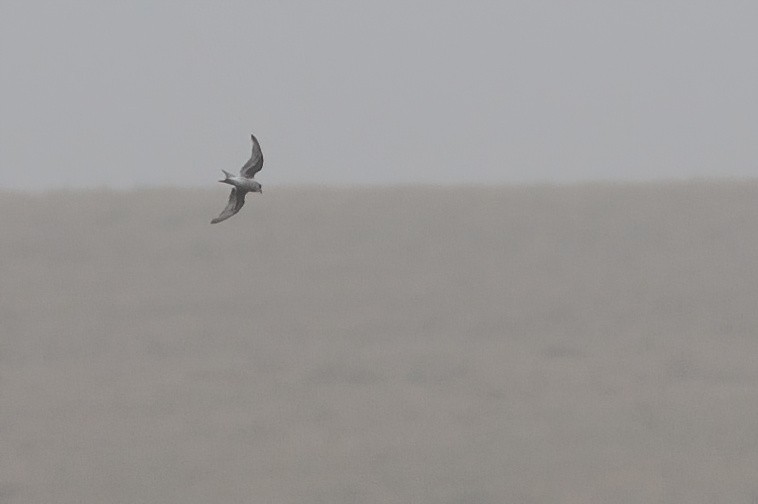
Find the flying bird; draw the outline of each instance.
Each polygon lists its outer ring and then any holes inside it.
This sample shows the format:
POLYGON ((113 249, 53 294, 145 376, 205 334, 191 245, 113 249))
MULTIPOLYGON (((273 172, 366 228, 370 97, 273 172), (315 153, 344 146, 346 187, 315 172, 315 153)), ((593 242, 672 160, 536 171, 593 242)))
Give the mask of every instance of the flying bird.
POLYGON ((211 220, 211 224, 219 223, 235 215, 243 206, 245 202, 245 197, 248 192, 253 192, 262 193, 262 185, 253 179, 254 175, 262 169, 263 163, 263 157, 259 142, 253 134, 251 134, 252 148, 252 153, 250 158, 243 166, 240 170, 239 176, 235 176, 224 170, 225 179, 219 181, 233 186, 226 206, 219 216, 211 220))

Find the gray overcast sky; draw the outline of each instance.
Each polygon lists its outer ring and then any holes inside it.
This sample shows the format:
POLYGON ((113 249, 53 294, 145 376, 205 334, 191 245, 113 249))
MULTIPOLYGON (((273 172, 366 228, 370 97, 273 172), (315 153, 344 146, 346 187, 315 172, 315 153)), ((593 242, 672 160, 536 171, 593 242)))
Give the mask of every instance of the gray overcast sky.
POLYGON ((0 11, 0 188, 30 188, 42 177, 46 187, 215 184, 220 169, 237 170, 249 155, 249 131, 257 133, 267 162, 259 177, 264 184, 467 183, 640 179, 703 176, 752 176, 758 173, 758 1, 584 0, 470 2, 448 1, 215 1, 45 2, 1 0, 0 11))

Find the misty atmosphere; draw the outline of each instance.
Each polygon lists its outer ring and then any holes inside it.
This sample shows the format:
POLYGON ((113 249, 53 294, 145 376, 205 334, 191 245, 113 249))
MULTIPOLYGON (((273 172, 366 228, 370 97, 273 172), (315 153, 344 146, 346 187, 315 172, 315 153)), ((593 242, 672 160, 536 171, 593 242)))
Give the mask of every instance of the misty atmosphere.
POLYGON ((377 504, 758 503, 758 99, 758 3, 739 0, 411 1, 356 2, 135 0, 130 2, 4 0, 0 2, 0 504, 267 503, 377 504), (251 157, 250 134, 259 138, 266 165, 255 177, 266 193, 250 193, 240 213, 220 223, 240 207, 219 180, 251 157))
POLYGON ((0 6, 0 187, 14 189, 169 186, 204 187, 223 169, 240 165, 251 131, 260 138, 267 161, 264 185, 477 184, 745 177, 756 176, 758 113, 758 57, 758 2, 739 0, 579 0, 505 1, 387 0, 381 2, 229 0, 222 1, 135 0, 128 2, 3 0, 0 6))
POLYGON ((758 225, 758 182, 506 187, 502 188, 281 189, 253 199, 235 219, 212 227, 207 223, 226 191, 176 190, 57 192, 39 196, 5 193, 0 196, 2 275, 0 311, 0 495, 5 503, 262 502, 384 503, 621 502, 753 502, 758 496, 758 338, 758 225))

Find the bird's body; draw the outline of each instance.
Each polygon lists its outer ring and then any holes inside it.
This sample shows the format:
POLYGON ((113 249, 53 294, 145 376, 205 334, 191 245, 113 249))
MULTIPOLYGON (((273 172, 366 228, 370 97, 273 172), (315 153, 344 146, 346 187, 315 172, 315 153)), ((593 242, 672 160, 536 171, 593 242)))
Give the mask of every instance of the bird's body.
POLYGON ((237 188, 245 192, 261 192, 261 186, 258 182, 253 179, 248 178, 239 176, 231 176, 226 179, 222 182, 232 185, 237 188))
POLYGON ((250 158, 240 170, 240 174, 236 176, 222 169, 222 171, 226 177, 218 182, 229 184, 233 186, 229 198, 227 205, 220 215, 210 222, 214 224, 227 219, 239 212, 245 202, 245 197, 248 192, 255 192, 262 193, 262 185, 253 179, 254 175, 262 169, 263 162, 263 158, 260 146, 255 136, 251 134, 252 148, 252 153, 250 158))

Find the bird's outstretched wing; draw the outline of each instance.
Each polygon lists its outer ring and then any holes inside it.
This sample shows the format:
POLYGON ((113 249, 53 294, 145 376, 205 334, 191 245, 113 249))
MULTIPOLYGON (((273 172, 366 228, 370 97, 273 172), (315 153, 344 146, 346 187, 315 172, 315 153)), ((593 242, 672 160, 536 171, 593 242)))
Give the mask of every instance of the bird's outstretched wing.
POLYGON ((240 171, 240 175, 247 178, 251 178, 262 169, 263 163, 263 157, 259 142, 254 135, 251 134, 252 148, 252 153, 250 158, 243 166, 240 171))
POLYGON ((238 213, 245 203, 245 193, 240 191, 239 192, 236 187, 231 190, 227 205, 220 215, 212 220, 211 224, 218 223, 227 219, 238 213))

